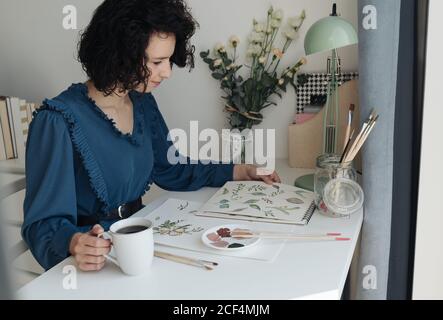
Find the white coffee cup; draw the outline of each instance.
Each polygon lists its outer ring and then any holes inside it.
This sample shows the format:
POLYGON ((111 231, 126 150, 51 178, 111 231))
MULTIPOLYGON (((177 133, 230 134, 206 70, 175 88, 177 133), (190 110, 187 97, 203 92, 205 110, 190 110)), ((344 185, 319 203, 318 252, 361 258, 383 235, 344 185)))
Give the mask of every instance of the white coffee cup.
POLYGON ((139 275, 149 270, 153 260, 154 248, 152 222, 144 218, 129 218, 118 221, 111 225, 109 231, 99 235, 104 238, 112 241, 113 248, 115 253, 116 259, 109 255, 105 255, 106 258, 120 267, 123 272, 129 275, 139 275), (146 229, 137 232, 129 233, 121 233, 126 228, 135 226, 146 227, 146 229))

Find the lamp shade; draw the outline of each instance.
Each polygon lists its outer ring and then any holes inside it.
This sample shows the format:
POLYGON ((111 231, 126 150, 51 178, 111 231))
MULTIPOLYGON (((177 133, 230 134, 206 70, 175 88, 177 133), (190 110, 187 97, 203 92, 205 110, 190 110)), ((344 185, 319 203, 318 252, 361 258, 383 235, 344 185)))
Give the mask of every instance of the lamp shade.
POLYGON ((313 24, 308 31, 305 37, 304 46, 306 55, 339 48, 358 43, 358 38, 355 30, 349 22, 337 16, 329 16, 324 18, 323 18, 313 24))

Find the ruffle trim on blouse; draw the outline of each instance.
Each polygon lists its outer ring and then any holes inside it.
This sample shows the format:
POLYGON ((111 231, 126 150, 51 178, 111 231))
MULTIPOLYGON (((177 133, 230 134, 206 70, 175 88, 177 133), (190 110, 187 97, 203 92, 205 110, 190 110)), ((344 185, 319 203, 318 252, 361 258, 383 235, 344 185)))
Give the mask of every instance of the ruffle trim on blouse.
POLYGON ((54 100, 45 99, 42 106, 33 113, 34 117, 39 112, 43 110, 52 110, 60 113, 64 118, 68 125, 68 129, 73 143, 76 150, 79 154, 83 165, 87 173, 91 187, 97 197, 102 203, 102 208, 103 212, 110 212, 109 199, 106 184, 100 168, 93 155, 87 142, 87 140, 80 128, 75 117, 69 109, 68 107, 54 100))
POLYGON ((143 141, 144 131, 144 112, 143 107, 139 106, 139 102, 137 98, 138 94, 135 92, 130 92, 129 94, 132 99, 134 111, 134 120, 133 118, 134 124, 133 133, 124 133, 119 130, 114 120, 108 117, 97 105, 94 99, 89 96, 87 86, 83 83, 79 83, 80 89, 84 97, 89 101, 92 106, 93 110, 97 112, 99 116, 106 120, 110 125, 115 133, 120 136, 126 139, 133 144, 138 146, 142 145, 143 141))

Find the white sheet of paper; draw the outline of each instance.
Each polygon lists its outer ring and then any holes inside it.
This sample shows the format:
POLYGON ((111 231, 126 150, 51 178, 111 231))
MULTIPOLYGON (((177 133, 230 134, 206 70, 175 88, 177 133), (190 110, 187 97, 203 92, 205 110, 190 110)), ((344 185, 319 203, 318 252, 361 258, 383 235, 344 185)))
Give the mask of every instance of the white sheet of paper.
POLYGON ((236 223, 248 226, 251 230, 275 231, 288 232, 292 231, 293 226, 287 225, 273 225, 265 223, 255 222, 235 221, 227 219, 213 218, 195 216, 194 213, 202 207, 202 203, 176 199, 168 199, 160 206, 145 217, 153 222, 154 228, 154 240, 156 244, 164 245, 188 250, 204 252, 219 255, 225 255, 234 257, 252 259, 271 262, 278 256, 286 240, 263 239, 256 245, 252 247, 237 251, 224 251, 210 248, 203 244, 201 237, 205 230, 216 226, 236 223))

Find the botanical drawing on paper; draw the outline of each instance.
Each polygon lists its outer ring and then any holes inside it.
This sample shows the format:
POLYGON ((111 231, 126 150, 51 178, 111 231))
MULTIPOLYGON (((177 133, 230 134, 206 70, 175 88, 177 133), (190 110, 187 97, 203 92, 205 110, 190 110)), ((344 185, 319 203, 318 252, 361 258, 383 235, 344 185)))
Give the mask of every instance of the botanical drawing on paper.
POLYGON ((239 182, 230 181, 225 184, 205 205, 201 210, 206 211, 257 217, 281 219, 290 219, 297 220, 303 217, 311 202, 310 197, 312 196, 310 192, 302 190, 291 185, 279 184, 268 185, 264 183, 260 182, 245 181, 239 182))
POLYGON ((176 236, 180 236, 186 234, 190 234, 202 231, 205 230, 201 227, 194 227, 190 224, 186 224, 182 225, 179 224, 185 220, 170 221, 172 220, 166 220, 161 224, 156 227, 153 228, 155 234, 156 233, 162 235, 176 236))
POLYGON ((245 188, 246 185, 242 183, 239 183, 232 191, 231 199, 236 200, 238 200, 242 198, 242 196, 238 194, 245 188))
POLYGON ((276 185, 272 185, 272 187, 273 187, 278 190, 272 192, 271 195, 271 197, 274 197, 283 193, 285 192, 280 188, 280 187, 276 185))
POLYGON ((185 203, 181 203, 178 207, 177 209, 181 211, 185 209, 187 206, 188 208, 189 203, 187 200, 185 203))
POLYGON ((249 192, 254 191, 254 192, 261 191, 265 190, 267 188, 261 185, 254 185, 248 188, 248 190, 249 192))
POLYGON ((219 204, 219 208, 223 209, 224 208, 229 208, 229 200, 225 199, 223 199, 217 204, 219 204))

